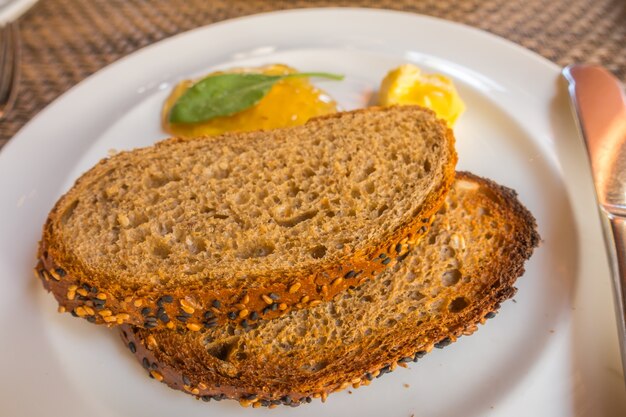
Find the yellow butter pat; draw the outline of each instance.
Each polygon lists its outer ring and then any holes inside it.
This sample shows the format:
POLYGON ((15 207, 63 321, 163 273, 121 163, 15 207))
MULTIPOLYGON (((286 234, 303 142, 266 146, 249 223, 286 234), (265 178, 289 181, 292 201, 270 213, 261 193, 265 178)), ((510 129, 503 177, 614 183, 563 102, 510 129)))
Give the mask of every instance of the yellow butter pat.
POLYGON ((384 106, 395 105, 406 105, 415 104, 431 109, 441 118, 446 120, 451 127, 466 108, 451 80, 441 74, 424 74, 419 67, 412 64, 406 64, 390 71, 383 80, 379 92, 379 104, 384 106))

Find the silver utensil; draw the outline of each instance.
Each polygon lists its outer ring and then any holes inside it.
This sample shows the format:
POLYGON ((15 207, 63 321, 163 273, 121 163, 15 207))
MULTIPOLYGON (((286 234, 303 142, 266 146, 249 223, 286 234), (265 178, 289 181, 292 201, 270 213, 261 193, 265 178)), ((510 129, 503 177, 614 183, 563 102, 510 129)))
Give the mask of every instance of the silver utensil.
POLYGON ((591 166, 600 214, 603 220, 605 242, 612 270, 616 310, 623 369, 626 377, 626 96, 618 79, 603 67, 588 65, 571 65, 562 70, 562 74, 569 83, 569 90, 573 112, 586 147, 591 166))
POLYGON ((20 66, 19 66, 21 51, 21 45, 19 35, 19 29, 16 22, 8 23, 0 29, 0 120, 12 109, 16 99, 20 75, 20 66))

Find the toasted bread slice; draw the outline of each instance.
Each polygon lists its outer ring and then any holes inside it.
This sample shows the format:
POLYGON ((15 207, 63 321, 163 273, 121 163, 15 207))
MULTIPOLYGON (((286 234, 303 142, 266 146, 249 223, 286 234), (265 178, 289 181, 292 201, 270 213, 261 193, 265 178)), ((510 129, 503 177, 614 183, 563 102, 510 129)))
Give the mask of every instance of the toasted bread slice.
POLYGON ((297 405, 347 387, 369 384, 372 379, 392 370, 399 364, 416 360, 434 347, 442 347, 476 330, 478 325, 494 315, 501 302, 515 294, 514 281, 524 273, 523 265, 539 242, 534 218, 519 202, 514 191, 467 173, 460 173, 444 205, 437 215, 430 231, 412 252, 394 260, 392 268, 354 289, 340 294, 333 300, 274 319, 253 324, 247 329, 226 325, 198 332, 152 331, 124 325, 120 328, 123 340, 152 376, 173 388, 183 390, 205 400, 229 398, 237 399, 244 405, 297 405))
POLYGON ((452 132, 429 110, 414 106, 376 108, 340 113, 313 120, 300 127, 186 140, 170 139, 151 147, 120 153, 99 163, 78 180, 72 189, 57 202, 44 227, 37 270, 46 288, 54 294, 62 309, 93 322, 113 325, 127 323, 147 328, 176 327, 197 330, 224 322, 271 318, 327 299, 383 270, 395 257, 402 256, 426 229, 453 182, 456 157, 452 132))

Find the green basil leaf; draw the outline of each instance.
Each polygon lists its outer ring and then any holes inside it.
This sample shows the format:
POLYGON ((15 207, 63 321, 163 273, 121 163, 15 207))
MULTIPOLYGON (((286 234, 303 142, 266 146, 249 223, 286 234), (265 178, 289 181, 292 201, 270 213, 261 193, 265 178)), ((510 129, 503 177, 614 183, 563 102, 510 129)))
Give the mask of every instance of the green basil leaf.
POLYGON ((322 73, 298 73, 282 75, 271 75, 247 73, 228 73, 209 76, 201 80, 188 89, 175 103, 169 115, 169 121, 173 123, 195 123, 207 121, 220 116, 228 116, 240 112, 257 104, 270 90, 273 85, 281 79, 303 77, 321 77, 330 79, 341 80, 343 76, 334 74, 322 73))

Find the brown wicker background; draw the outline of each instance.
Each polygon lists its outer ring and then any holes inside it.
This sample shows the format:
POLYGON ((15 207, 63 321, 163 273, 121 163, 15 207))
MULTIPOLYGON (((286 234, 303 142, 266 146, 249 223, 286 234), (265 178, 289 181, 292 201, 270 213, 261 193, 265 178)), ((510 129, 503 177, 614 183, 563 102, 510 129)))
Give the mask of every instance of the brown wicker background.
POLYGON ((289 1, 249 0, 41 0, 19 20, 23 44, 22 79, 17 106, 6 119, 0 121, 0 147, 6 143, 22 126, 48 104, 69 88, 106 65, 140 48, 183 31, 229 18, 281 9, 332 6, 354 6, 386 8, 421 13, 460 22, 492 32, 528 48, 561 65, 577 62, 601 63, 626 82, 626 0, 413 0, 351 1, 303 0, 289 1))

